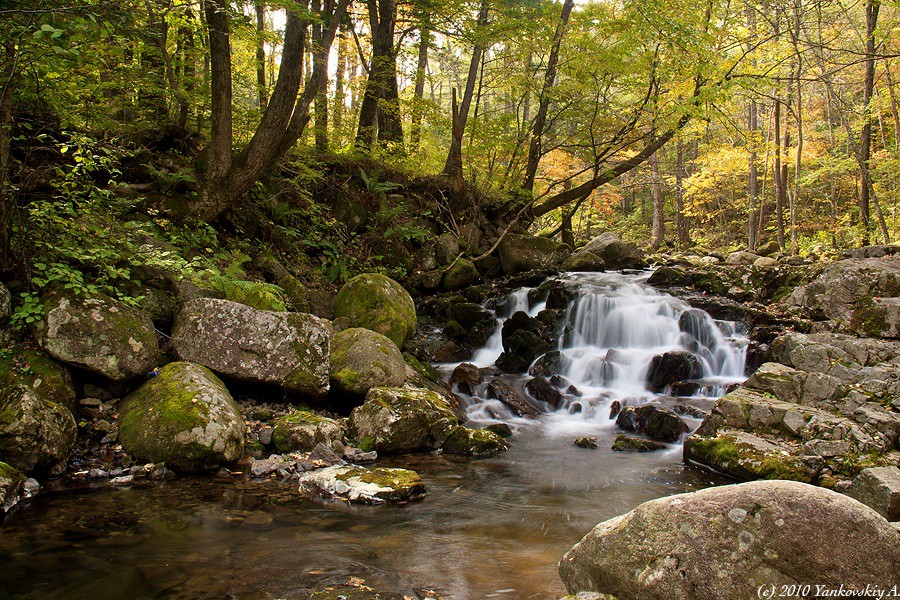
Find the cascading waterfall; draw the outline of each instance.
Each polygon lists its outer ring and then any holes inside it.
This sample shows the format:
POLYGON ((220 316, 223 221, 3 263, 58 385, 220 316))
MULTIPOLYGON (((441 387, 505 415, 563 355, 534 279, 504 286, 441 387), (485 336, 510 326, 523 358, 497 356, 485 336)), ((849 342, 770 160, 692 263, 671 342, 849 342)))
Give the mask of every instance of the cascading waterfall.
MULTIPOLYGON (((592 273, 570 273, 561 278, 562 283, 576 293, 559 325, 559 365, 551 381, 563 395, 557 407, 547 407, 554 418, 603 425, 611 425, 610 406, 614 400, 623 405, 634 405, 660 401, 674 396, 696 400, 713 399, 722 396, 728 387, 743 381, 748 338, 735 323, 715 320, 708 314, 670 295, 659 292, 645 283, 650 274, 592 273), (702 368, 702 374, 690 381, 653 392, 647 384, 652 361, 666 353, 693 354, 702 368)), ((512 293, 495 313, 499 324, 484 347, 475 352, 470 362, 479 367, 492 367, 503 350, 501 330, 504 321, 520 310, 534 317, 546 307, 545 300, 529 304, 529 287, 512 293)), ((472 396, 466 396, 468 414, 474 421, 500 419, 515 422, 513 414, 482 385, 472 396)), ((499 375, 521 386, 532 378, 527 375, 499 375)))

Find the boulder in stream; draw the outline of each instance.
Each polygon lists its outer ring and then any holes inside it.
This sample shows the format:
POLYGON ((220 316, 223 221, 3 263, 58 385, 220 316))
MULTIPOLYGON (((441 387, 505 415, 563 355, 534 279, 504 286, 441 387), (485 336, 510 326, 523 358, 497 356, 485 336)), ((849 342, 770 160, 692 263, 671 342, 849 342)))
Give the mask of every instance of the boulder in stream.
POLYGON ((499 453, 508 449, 508 443, 497 433, 488 429, 472 429, 461 425, 452 430, 442 445, 442 450, 447 453, 471 456, 487 456, 499 453))
POLYGON ((339 422, 319 415, 309 410, 303 409, 298 409, 280 417, 275 421, 272 440, 277 450, 282 453, 293 452, 311 452, 318 444, 322 443, 331 448, 335 442, 341 442, 343 437, 343 428, 339 422))
POLYGON ((25 473, 51 471, 62 468, 74 449, 77 427, 72 413, 62 405, 46 400, 32 388, 21 384, 0 388, 0 460, 25 473))
POLYGON ((590 591, 639 600, 718 600, 722 598, 756 598, 760 585, 766 590, 795 585, 851 586, 858 587, 891 585, 900 571, 900 533, 875 511, 848 497, 822 488, 789 481, 763 481, 717 487, 691 493, 671 496, 647 502, 628 513, 599 524, 564 556, 559 565, 560 575, 569 592, 590 591))
POLYGON ((611 449, 618 452, 648 452, 667 449, 666 445, 656 441, 619 434, 615 439, 611 449))
POLYGON ((577 253, 581 254, 590 253, 601 258, 606 268, 615 270, 643 268, 646 264, 644 254, 637 245, 632 242, 624 242, 616 232, 604 232, 593 239, 577 253))
POLYGON ((671 409, 657 405, 650 404, 639 406, 627 406, 618 413, 615 424, 622 429, 646 435, 655 440, 672 443, 678 441, 680 437, 690 431, 688 425, 671 409))
POLYGON ((335 319, 345 319, 350 327, 362 327, 382 334, 390 338, 401 350, 416 328, 416 308, 411 296, 399 283, 381 274, 363 274, 350 279, 337 294, 333 302, 335 319))
POLYGON ((699 358, 692 353, 684 351, 673 351, 652 357, 647 376, 647 385, 650 390, 659 393, 671 384, 687 380, 698 379, 703 376, 703 367, 699 358))
POLYGON ((338 332, 334 335, 331 342, 331 365, 330 379, 336 389, 349 394, 364 395, 373 387, 393 387, 402 385, 406 378, 406 364, 400 351, 394 342, 382 334, 367 329, 355 327, 338 332))
POLYGON ((508 234, 503 237, 499 247, 500 260, 504 271, 509 275, 515 275, 529 271, 549 269, 554 267, 565 257, 567 247, 551 239, 538 236, 508 234))
POLYGON ((299 481, 301 493, 328 498, 335 498, 362 504, 403 503, 424 497, 426 490, 425 484, 417 473, 408 469, 385 468, 368 469, 356 466, 333 466, 301 474, 299 481))

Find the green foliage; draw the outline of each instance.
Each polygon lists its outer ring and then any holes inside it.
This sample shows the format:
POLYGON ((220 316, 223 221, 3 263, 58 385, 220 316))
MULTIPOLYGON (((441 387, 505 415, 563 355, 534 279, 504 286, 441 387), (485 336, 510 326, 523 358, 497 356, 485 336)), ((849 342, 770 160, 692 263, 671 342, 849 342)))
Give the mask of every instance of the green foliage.
POLYGON ((379 181, 379 172, 373 172, 370 176, 361 167, 359 173, 367 191, 376 196, 382 200, 386 199, 387 194, 396 190, 399 186, 398 184, 386 181, 379 181))

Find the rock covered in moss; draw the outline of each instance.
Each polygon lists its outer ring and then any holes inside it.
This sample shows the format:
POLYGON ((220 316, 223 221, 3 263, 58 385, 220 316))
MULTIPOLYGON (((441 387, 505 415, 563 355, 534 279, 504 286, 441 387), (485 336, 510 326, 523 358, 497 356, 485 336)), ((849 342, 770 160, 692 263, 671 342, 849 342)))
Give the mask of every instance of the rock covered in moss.
POLYGON ((340 498, 353 503, 370 504, 393 503, 402 503, 422 498, 426 491, 425 485, 418 473, 406 469, 384 468, 369 469, 356 466, 333 466, 305 473, 300 476, 300 489, 301 493, 331 498, 340 498))
POLYGON ((613 451, 624 452, 648 452, 666 449, 667 445, 655 441, 618 434, 611 448, 613 451))
POLYGON ((471 261, 464 259, 459 259, 454 262, 444 274, 442 284, 444 289, 448 291, 455 291, 464 289, 477 283, 480 279, 480 275, 476 267, 471 261))
POLYGON ((20 498, 20 493, 25 477, 19 470, 4 462, 0 462, 0 517, 17 504, 20 498))
POLYGON ((635 243, 623 241, 616 232, 604 232, 593 239, 578 252, 581 253, 589 252, 602 259, 606 268, 611 269, 643 268, 646 263, 644 254, 635 243))
POLYGON ((349 280, 336 295, 333 302, 335 319, 345 318, 351 327, 360 327, 380 333, 391 339, 401 350, 416 328, 416 311, 414 302, 408 292, 397 282, 381 274, 363 274, 349 280))
POLYGON ((73 450, 77 429, 73 415, 67 408, 56 403, 45 400, 32 389, 23 385, 15 385, 0 389, 0 460, 24 472, 53 470, 64 464, 73 450))
POLYGON ((900 533, 874 511, 852 499, 825 489, 796 482, 770 481, 715 487, 692 493, 671 496, 647 502, 626 514, 599 524, 564 556, 558 567, 568 592, 589 591, 611 594, 617 597, 668 600, 717 600, 723 598, 756 598, 759 587, 781 589, 781 585, 823 585, 835 589, 841 586, 884 586, 900 573, 900 533))
POLYGON ((199 365, 186 362, 175 362, 164 366, 156 376, 126 397, 119 410, 119 440, 126 451, 141 460, 152 462, 164 462, 174 469, 189 472, 202 471, 238 460, 243 456, 246 428, 238 407, 222 382, 207 369, 199 365))
POLYGON ((296 451, 303 452, 311 452, 320 442, 331 448, 334 441, 341 441, 343 437, 343 428, 339 422, 319 415, 309 410, 301 409, 289 413, 280 417, 275 421, 272 439, 278 451, 283 453, 296 451))
POLYGON ((573 272, 601 272, 605 270, 605 261, 595 253, 588 250, 581 250, 566 259, 561 266, 562 270, 573 272))
POLYGON ((553 268, 561 262, 570 249, 551 239, 538 236, 507 234, 503 239, 499 247, 500 260, 504 271, 509 275, 514 275, 528 271, 553 268))
POLYGON ((285 298, 294 311, 304 313, 311 313, 310 306, 309 293, 306 287, 302 282, 292 275, 286 274, 278 280, 278 286, 283 290, 285 298))
POLYGON ((500 435, 487 429, 472 429, 467 427, 459 426, 452 430, 442 445, 443 452, 471 456, 487 456, 508 450, 508 444, 500 435))
POLYGON ((18 347, 9 350, 0 356, 0 388, 23 384, 35 391, 43 399, 60 404, 74 413, 76 400, 76 391, 69 371, 62 365, 54 360, 46 353, 35 349, 18 347))
POLYGON ((352 411, 348 424, 350 434, 364 450, 375 450, 380 454, 392 454, 434 450, 441 447, 457 423, 457 418, 449 405, 439 394, 426 389, 406 387, 372 388, 367 394, 365 403, 352 411))
POLYGON ((355 327, 336 333, 332 339, 331 348, 332 365, 330 375, 332 384, 340 391, 353 394, 364 395, 373 387, 394 387, 402 385, 406 378, 406 365, 402 355, 396 344, 384 335, 364 328, 355 327))
POLYGON ((145 375, 159 363, 159 349, 157 335, 152 321, 141 312, 122 303, 107 297, 81 298, 69 295, 55 295, 45 299, 45 306, 48 312, 39 329, 38 336, 42 347, 57 360, 94 372, 115 381, 127 381, 145 375))
POLYGON ((172 331, 172 347, 180 360, 192 362, 202 365, 220 374, 240 380, 279 386, 290 392, 314 399, 323 397, 329 388, 331 326, 329 322, 306 313, 287 313, 256 310, 246 305, 225 300, 203 298, 187 302, 177 314, 172 331))

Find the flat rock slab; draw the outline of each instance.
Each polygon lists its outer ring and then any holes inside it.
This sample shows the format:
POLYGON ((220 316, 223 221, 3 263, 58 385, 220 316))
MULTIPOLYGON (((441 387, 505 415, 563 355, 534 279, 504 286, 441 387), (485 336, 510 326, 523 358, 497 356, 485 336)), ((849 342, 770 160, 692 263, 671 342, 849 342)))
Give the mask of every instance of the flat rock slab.
POLYGON ((369 469, 353 466, 333 466, 306 473, 300 476, 300 493, 327 498, 335 498, 361 504, 404 503, 424 497, 426 490, 425 485, 420 476, 413 471, 405 469, 383 468, 369 469))
POLYGON ((863 470, 851 485, 847 493, 851 497, 863 503, 877 511, 890 521, 900 521, 900 468, 894 467, 874 467, 863 470))

